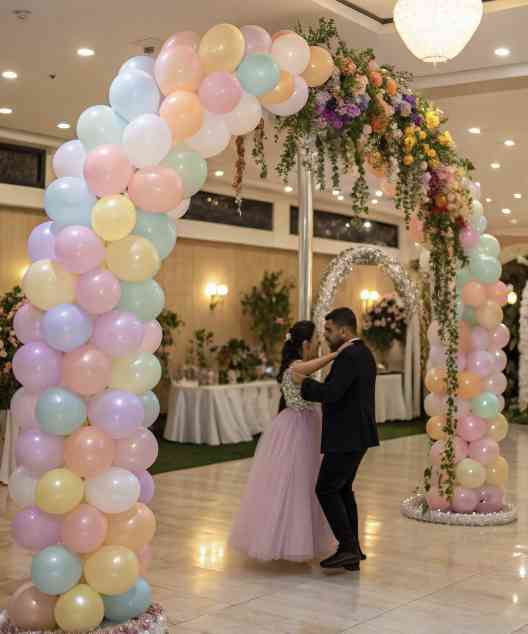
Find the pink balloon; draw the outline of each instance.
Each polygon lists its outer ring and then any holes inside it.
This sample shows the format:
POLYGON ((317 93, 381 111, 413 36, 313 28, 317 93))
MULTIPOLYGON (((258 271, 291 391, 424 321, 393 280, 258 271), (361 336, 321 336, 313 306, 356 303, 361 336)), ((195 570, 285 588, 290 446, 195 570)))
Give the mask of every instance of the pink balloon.
POLYGON ((445 397, 436 394, 432 393, 427 395, 424 401, 424 407, 427 415, 431 417, 444 415, 447 411, 447 403, 445 397))
POLYGON ((499 406, 499 413, 503 412, 505 409, 505 400, 503 396, 501 395, 497 395, 498 402, 499 406))
POLYGON ((154 70, 157 83, 162 93, 167 96, 178 90, 184 90, 193 92, 197 90, 203 78, 203 69, 201 60, 196 51, 193 47, 183 45, 181 46, 175 46, 162 50, 156 60, 154 70))
POLYGON ((154 481, 152 477, 148 471, 144 470, 134 472, 140 484, 141 491, 139 501, 144 504, 149 504, 152 500, 154 496, 155 490, 155 486, 154 481))
POLYGON ((37 552, 43 549, 56 544, 60 542, 60 537, 61 521, 59 517, 44 512, 39 508, 35 506, 28 506, 16 514, 12 522, 11 531, 14 541, 20 546, 32 552, 37 552))
POLYGON ((504 505, 504 491, 498 487, 489 485, 481 488, 479 492, 479 503, 476 508, 477 513, 495 513, 501 511, 504 505))
POLYGON ((503 372, 507 366, 507 356, 503 350, 495 350, 491 352, 494 360, 494 368, 495 372, 503 372))
POLYGON ((92 341, 98 348, 111 357, 122 357, 130 355, 140 350, 144 335, 145 328, 142 322, 132 313, 115 310, 98 317, 95 323, 94 331, 92 341))
POLYGON ((38 420, 36 417, 36 404, 40 394, 31 393, 22 387, 16 391, 11 400, 10 407, 11 415, 16 425, 17 425, 22 429, 34 428, 39 426, 38 420))
POLYGON ((141 350, 145 352, 154 353, 158 349, 161 344, 163 335, 162 328, 157 320, 155 320, 144 323, 144 336, 141 345, 141 350))
POLYGON ((40 321, 43 313, 28 302, 20 307, 17 311, 14 318, 13 323, 16 336, 23 344, 28 343, 31 341, 42 341, 42 336, 40 328, 40 321))
POLYGON ((467 371, 477 374, 481 377, 486 377, 490 375, 494 367, 494 360, 492 355, 488 352, 484 350, 475 350, 468 355, 467 360, 467 371))
POLYGON ((77 283, 76 292, 76 299, 80 306, 89 313, 95 315, 101 314, 110 311, 116 307, 120 300, 121 292, 121 287, 119 281, 114 274, 107 270, 101 269, 95 269, 80 276, 77 283))
POLYGON ((245 25, 240 30, 244 36, 246 45, 245 50, 245 56, 256 53, 270 53, 272 44, 272 39, 268 32, 259 26, 253 25, 245 25))
POLYGON ((266 107, 269 111, 276 115, 284 117, 294 115, 304 108, 308 100, 309 94, 308 86, 305 80, 301 77, 297 75, 294 75, 294 92, 287 100, 281 103, 267 106, 266 107))
POLYGON ((432 487, 428 493, 426 497, 427 502, 430 510, 435 511, 448 511, 450 508, 450 503, 448 499, 441 496, 437 487, 432 487))
POLYGON ((469 457, 483 465, 488 466, 496 462, 500 454, 499 446, 497 442, 491 438, 486 437, 469 444, 469 457))
POLYGON ((459 417, 468 415, 471 411, 471 402, 463 399, 458 398, 456 399, 457 409, 457 414, 459 417))
POLYGON ((176 46, 190 46, 193 50, 197 50, 201 39, 197 33, 190 31, 182 31, 184 32, 179 32, 173 35, 163 44, 160 54, 176 46))
POLYGON ((503 394, 506 390, 507 386, 507 378, 503 373, 499 372, 495 372, 486 378, 483 382, 482 387, 483 391, 490 392, 499 395, 503 394))
POLYGON ((489 346, 490 342, 490 332, 486 329, 480 326, 474 327, 471 332, 471 340, 472 346, 474 350, 487 350, 489 346))
POLYGON ((44 259, 55 260, 55 236, 53 232, 53 222, 49 221, 38 225, 32 231, 28 240, 28 252, 30 257, 33 262, 44 259))
POLYGON ((497 303, 501 306, 506 306, 508 299, 509 290, 508 286, 501 281, 499 281, 494 284, 486 286, 486 290, 488 299, 497 303))
POLYGON ((428 337, 429 341, 432 346, 443 346, 440 336, 439 331, 439 323, 435 320, 431 322, 428 331, 428 337))
POLYGON ((478 244, 480 240, 480 233, 474 229, 470 226, 466 226, 459 234, 462 247, 467 251, 475 248, 478 244))
MULTIPOLYGON (((441 465, 442 455, 446 448, 446 441, 441 440, 434 443, 430 453, 432 464, 436 466, 441 465)), ((454 440, 455 458, 455 463, 458 464, 462 460, 468 456, 468 447, 467 443, 457 436, 454 440)))
POLYGON ((483 285, 476 281, 469 281, 462 289, 461 294, 462 302, 468 306, 477 307, 481 306, 486 300, 486 291, 484 285, 483 285))
POLYGON ((183 201, 183 186, 180 176, 172 169, 161 166, 149 167, 137 171, 132 178, 129 185, 129 194, 130 198, 135 205, 145 211, 153 213, 164 213, 178 206, 183 201))
POLYGON ((495 330, 491 332, 490 345, 489 350, 493 352, 493 351, 500 350, 506 347, 510 339, 510 332, 508 328, 505 324, 500 324, 495 330))
POLYGON ((484 437, 488 430, 488 423, 483 419, 473 415, 463 415, 458 418, 456 430, 457 434, 466 442, 474 442, 484 437))
POLYGON ((87 156, 84 168, 84 177, 90 189, 99 197, 121 193, 125 191, 134 171, 124 151, 120 145, 100 145, 90 152, 87 156))
POLYGON ((95 478, 109 469, 112 465, 115 454, 115 443, 113 439, 102 430, 92 425, 88 425, 80 428, 66 439, 64 447, 64 459, 66 467, 79 476, 86 479, 95 478))
POLYGON ((18 349, 13 358, 13 372, 17 380, 30 392, 39 392, 54 386, 59 385, 61 379, 62 363, 62 354, 54 350, 44 342, 40 341, 31 341, 18 349))
POLYGON ((96 394, 104 390, 110 382, 111 374, 111 362, 110 358, 97 348, 90 344, 64 354, 63 377, 64 386, 81 395, 88 396, 96 394))
POLYGON ((94 232, 89 227, 72 225, 64 228, 57 234, 55 249, 57 259, 64 269, 72 273, 82 274, 88 272, 98 266, 104 259, 106 254, 104 244, 94 232))
MULTIPOLYGON (((434 346, 431 347, 429 359, 432 368, 446 368, 446 354, 444 346, 434 346)), ((457 367, 459 372, 462 372, 466 367, 467 362, 466 357, 461 351, 457 355, 457 367)))
POLYGON ((455 487, 452 503, 452 510, 457 513, 463 513, 468 514, 474 512, 479 502, 479 491, 475 489, 470 489, 458 486, 460 487, 455 487))
POLYGON ((147 572, 152 560, 152 553, 150 544, 146 544, 137 554, 139 562, 140 568, 140 575, 144 577, 147 572))
POLYGON ((134 434, 142 425, 145 414, 143 403, 139 397, 129 392, 118 390, 110 390, 94 397, 88 402, 88 417, 91 423, 102 430, 115 440, 127 438, 134 434))
POLYGON ((202 81, 198 92, 202 105, 210 112, 217 114, 226 114, 234 109, 238 104, 242 96, 242 89, 240 83, 236 77, 227 72, 220 71, 211 73, 202 81))
POLYGON ((22 432, 17 439, 15 451, 16 455, 16 462, 18 466, 22 466, 33 476, 38 477, 42 476, 47 471, 61 467, 64 463, 64 438, 54 435, 48 434, 36 428, 32 428, 22 432))
POLYGON ((97 550, 103 545, 107 532, 108 526, 108 522, 105 516, 94 507, 87 504, 81 504, 64 518, 61 530, 61 541, 68 549, 76 553, 85 554, 93 552, 97 550))
POLYGON ((142 428, 136 431, 133 435, 127 438, 116 441, 116 453, 114 465, 132 471, 142 471, 147 469, 154 464, 158 454, 158 444, 154 435, 148 429, 142 428))

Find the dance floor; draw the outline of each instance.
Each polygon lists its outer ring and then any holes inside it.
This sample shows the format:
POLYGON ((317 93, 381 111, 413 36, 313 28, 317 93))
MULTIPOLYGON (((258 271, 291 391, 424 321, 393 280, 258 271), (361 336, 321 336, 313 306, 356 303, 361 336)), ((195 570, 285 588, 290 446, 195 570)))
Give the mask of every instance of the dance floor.
MULTIPOLYGON (((156 476, 157 494, 154 507, 160 524, 154 547, 155 554, 149 577, 157 600, 163 603, 171 620, 170 634, 286 634, 333 634, 345 631, 354 634, 447 634, 528 632, 528 427, 514 428, 503 446, 511 467, 509 495, 519 506, 519 521, 511 526, 492 528, 469 528, 426 525, 400 517, 399 501, 415 488, 421 477, 427 443, 425 435, 388 441, 379 449, 371 451, 360 472, 356 490, 360 505, 363 546, 369 556, 360 573, 323 574, 316 563, 303 565, 276 563, 264 566, 252 563, 225 547, 229 528, 249 471, 250 461, 234 462, 156 476)), ((8 524, 14 508, 6 502, 6 487, 0 489, 3 513, 0 522, 0 606, 4 606, 8 596, 29 571, 29 558, 11 543, 8 524)))

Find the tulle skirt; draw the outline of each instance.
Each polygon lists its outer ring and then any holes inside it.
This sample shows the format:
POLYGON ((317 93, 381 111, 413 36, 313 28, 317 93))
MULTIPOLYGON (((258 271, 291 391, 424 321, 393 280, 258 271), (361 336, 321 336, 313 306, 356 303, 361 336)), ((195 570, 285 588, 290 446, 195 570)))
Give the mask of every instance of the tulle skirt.
POLYGON ((230 546, 254 559, 265 561, 277 560, 308 561, 329 552, 335 548, 336 543, 315 495, 315 489, 320 463, 321 416, 317 410, 297 410, 288 408, 273 420, 259 442, 247 486, 231 532, 230 546))

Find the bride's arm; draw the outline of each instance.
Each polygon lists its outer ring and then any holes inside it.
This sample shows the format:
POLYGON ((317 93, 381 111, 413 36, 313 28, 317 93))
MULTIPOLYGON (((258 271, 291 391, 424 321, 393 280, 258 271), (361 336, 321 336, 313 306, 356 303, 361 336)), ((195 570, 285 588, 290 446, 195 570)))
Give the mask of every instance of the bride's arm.
POLYGON ((310 361, 297 361, 292 364, 291 368, 294 372, 305 376, 309 376, 314 373, 323 368, 330 363, 335 360, 339 352, 333 352, 312 360, 310 361))

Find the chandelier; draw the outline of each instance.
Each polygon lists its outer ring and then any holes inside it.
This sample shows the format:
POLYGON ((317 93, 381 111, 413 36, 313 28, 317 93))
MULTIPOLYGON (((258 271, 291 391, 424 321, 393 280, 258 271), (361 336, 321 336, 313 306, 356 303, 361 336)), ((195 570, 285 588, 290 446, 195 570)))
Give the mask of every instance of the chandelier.
POLYGON ((394 9, 394 20, 396 28, 403 41, 412 54, 424 62, 436 63, 449 61, 459 55, 474 35, 481 21, 483 14, 483 7, 482 0, 398 0, 394 9))

